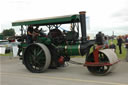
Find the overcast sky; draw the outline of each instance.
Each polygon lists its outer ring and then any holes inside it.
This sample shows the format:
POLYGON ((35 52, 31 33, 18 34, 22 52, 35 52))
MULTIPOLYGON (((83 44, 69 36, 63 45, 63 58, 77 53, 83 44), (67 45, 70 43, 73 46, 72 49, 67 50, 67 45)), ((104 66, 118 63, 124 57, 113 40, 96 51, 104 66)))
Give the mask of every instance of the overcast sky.
MULTIPOLYGON (((112 35, 113 30, 116 35, 121 35, 128 34, 128 0, 1 0, 0 3, 0 8, 1 12, 0 16, 0 20, 1 26, 0 31, 1 33, 3 29, 6 29, 11 27, 11 22, 18 20, 30 19, 39 18, 58 16, 62 15, 77 14, 80 12, 78 11, 86 11, 88 16, 90 17, 90 29, 86 32, 94 34, 100 31, 104 32, 107 35, 112 35)), ((14 27, 16 31, 20 30, 16 28, 14 27)))

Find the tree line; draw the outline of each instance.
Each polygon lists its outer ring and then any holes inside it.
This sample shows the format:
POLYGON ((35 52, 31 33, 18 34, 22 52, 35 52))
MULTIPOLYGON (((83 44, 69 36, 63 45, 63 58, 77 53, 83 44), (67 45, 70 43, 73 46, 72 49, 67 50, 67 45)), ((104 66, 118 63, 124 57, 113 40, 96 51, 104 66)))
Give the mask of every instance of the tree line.
POLYGON ((15 30, 12 28, 8 29, 4 29, 2 32, 1 34, 0 32, 1 35, 6 36, 15 36, 15 30))

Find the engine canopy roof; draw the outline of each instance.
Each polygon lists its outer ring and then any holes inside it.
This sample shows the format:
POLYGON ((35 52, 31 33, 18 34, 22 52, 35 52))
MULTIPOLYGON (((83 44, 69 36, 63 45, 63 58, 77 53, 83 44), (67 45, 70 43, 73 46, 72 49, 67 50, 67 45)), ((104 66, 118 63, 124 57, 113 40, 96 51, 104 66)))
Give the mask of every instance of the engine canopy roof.
POLYGON ((34 19, 24 20, 12 22, 12 26, 16 26, 25 25, 41 25, 39 26, 48 25, 61 24, 71 23, 80 22, 80 15, 76 14, 72 15, 61 16, 53 17, 46 18, 34 19))

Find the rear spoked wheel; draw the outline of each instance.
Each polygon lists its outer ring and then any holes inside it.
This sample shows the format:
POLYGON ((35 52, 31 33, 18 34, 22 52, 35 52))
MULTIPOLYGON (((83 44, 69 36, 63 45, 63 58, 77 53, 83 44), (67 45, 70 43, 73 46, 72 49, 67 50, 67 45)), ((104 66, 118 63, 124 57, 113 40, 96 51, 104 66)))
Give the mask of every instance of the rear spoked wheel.
POLYGON ((49 66, 51 61, 51 57, 50 52, 48 49, 44 44, 36 43, 37 44, 32 44, 27 47, 24 53, 24 63, 27 69, 32 72, 36 73, 40 73, 46 70, 49 66))

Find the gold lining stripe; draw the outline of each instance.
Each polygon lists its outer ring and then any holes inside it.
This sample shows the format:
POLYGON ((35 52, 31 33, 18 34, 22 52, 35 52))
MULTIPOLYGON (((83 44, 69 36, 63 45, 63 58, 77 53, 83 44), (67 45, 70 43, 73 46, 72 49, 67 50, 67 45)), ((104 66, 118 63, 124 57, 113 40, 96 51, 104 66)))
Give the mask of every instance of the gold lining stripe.
POLYGON ((78 45, 78 51, 81 56, 80 48, 80 45, 78 45))
POLYGON ((65 48, 65 52, 67 55, 67 50, 68 46, 66 44, 65 48))

